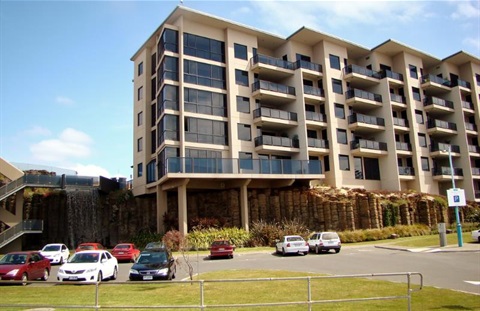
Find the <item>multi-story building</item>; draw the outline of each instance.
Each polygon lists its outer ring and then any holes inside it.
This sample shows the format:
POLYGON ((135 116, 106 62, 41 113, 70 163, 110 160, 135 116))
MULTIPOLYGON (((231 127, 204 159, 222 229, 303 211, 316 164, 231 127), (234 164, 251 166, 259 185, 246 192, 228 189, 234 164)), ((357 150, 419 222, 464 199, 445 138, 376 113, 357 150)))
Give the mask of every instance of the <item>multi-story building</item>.
POLYGON ((459 52, 442 60, 390 39, 371 49, 307 28, 302 28, 285 38, 180 6, 178 6, 130 59, 134 62, 134 168, 133 191, 135 196, 156 195, 159 229, 167 204, 167 191, 177 191, 180 231, 187 232, 187 191, 203 191, 234 188, 239 189, 242 224, 248 230, 248 189, 255 188, 288 186, 294 184, 323 184, 340 187, 393 190, 413 190, 426 193, 445 194, 455 180, 456 188, 464 188, 467 199, 480 201, 480 152, 478 127, 480 123, 480 59, 464 52, 459 52))

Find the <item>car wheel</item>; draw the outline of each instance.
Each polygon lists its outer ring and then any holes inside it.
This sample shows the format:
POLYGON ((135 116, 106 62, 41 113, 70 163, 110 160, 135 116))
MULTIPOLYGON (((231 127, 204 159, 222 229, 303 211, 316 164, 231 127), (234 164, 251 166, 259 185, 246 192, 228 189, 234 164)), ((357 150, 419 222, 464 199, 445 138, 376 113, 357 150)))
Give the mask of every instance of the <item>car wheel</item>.
POLYGON ((285 256, 286 254, 285 250, 286 249, 282 248, 282 255, 285 256))
POLYGON ((117 267, 115 267, 113 273, 111 277, 111 280, 116 280, 118 275, 118 271, 117 267))
POLYGON ((97 280, 97 282, 101 282, 103 278, 103 275, 101 271, 98 273, 97 280))
POLYGON ((27 283, 28 279, 28 277, 27 273, 23 273, 22 276, 21 281, 22 279, 23 284, 22 282, 22 285, 25 286, 29 283, 27 283))
POLYGON ((315 247, 315 253, 318 254, 320 253, 320 250, 317 244, 315 247))
POLYGON ((62 255, 59 262, 60 266, 61 265, 64 263, 64 259, 62 255))
POLYGON ((172 274, 172 279, 175 279, 176 277, 176 267, 175 267, 172 274))
POLYGON ((339 253, 340 251, 340 249, 335 249, 335 253, 339 253))
POLYGON ((307 256, 309 252, 307 251, 303 253, 305 257, 306 256, 307 256))
POLYGON ((49 277, 49 270, 46 268, 45 267, 43 275, 41 279, 43 281, 47 281, 49 277))

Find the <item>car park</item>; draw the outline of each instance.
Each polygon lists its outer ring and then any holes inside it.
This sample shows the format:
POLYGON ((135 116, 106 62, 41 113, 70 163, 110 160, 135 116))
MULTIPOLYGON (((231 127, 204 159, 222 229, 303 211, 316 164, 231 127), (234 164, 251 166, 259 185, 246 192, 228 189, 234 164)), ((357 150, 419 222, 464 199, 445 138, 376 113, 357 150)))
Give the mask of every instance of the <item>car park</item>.
POLYGON ((235 245, 229 242, 231 241, 227 240, 214 240, 209 248, 210 252, 210 258, 224 257, 233 258, 234 256, 235 245))
POLYGON ((52 264, 62 264, 67 261, 70 255, 70 252, 68 248, 65 244, 57 243, 51 243, 53 244, 48 244, 43 247, 40 251, 41 255, 48 259, 49 259, 52 264))
POLYGON ((176 263, 174 257, 168 249, 164 248, 156 248, 158 249, 153 249, 142 251, 139 257, 130 269, 129 276, 129 281, 139 281, 162 280, 171 280, 175 278, 176 270, 176 263))
POLYGON ((78 252, 86 250, 105 250, 105 248, 102 244, 98 243, 80 243, 75 250, 75 252, 78 252))
POLYGON ((337 253, 339 253, 341 249, 341 241, 339 235, 335 232, 314 232, 307 241, 309 246, 310 251, 314 251, 317 254, 324 252, 329 252, 327 251, 333 250, 337 253))
POLYGON ((140 255, 140 250, 134 245, 136 244, 128 243, 121 243, 117 245, 112 249, 111 253, 119 262, 122 261, 126 261, 135 262, 139 255, 140 255))
POLYGON ((68 261, 59 268, 57 275, 57 280, 60 281, 96 282, 100 282, 106 279, 110 279, 114 280, 117 278, 118 270, 118 261, 111 253, 105 250, 85 250, 74 254, 68 261))
POLYGON ((276 245, 276 254, 280 253, 283 255, 290 253, 294 253, 307 255, 309 251, 309 247, 306 241, 301 236, 297 235, 285 235, 281 240, 277 240, 276 245))
POLYGON ((474 241, 480 242, 480 229, 476 230, 475 230, 471 232, 472 237, 474 241))
POLYGON ((50 261, 44 257, 37 251, 25 251, 21 252, 10 252, 0 259, 0 280, 23 281, 23 285, 27 285, 26 281, 40 279, 44 281, 47 281, 49 277, 51 269, 50 261))

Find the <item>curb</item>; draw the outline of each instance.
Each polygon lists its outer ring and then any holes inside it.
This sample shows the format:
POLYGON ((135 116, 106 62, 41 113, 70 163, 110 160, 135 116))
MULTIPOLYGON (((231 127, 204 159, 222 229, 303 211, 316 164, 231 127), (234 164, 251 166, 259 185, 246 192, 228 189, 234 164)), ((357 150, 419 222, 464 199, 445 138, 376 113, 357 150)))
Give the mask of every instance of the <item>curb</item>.
POLYGON ((447 248, 414 248, 410 249, 406 248, 389 246, 379 246, 375 245, 374 247, 376 248, 392 250, 411 252, 425 252, 434 253, 432 252, 438 253, 459 252, 480 252, 480 248, 478 249, 473 249, 447 248))

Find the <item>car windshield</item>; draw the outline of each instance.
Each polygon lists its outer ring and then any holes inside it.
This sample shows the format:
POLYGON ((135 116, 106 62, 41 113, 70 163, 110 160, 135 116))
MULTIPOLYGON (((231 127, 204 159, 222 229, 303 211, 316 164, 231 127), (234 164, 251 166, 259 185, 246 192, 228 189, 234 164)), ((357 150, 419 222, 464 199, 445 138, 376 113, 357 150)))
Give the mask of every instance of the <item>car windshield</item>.
POLYGON ((212 244, 212 246, 218 246, 225 245, 229 245, 229 242, 227 241, 214 241, 212 244))
POLYGON ((94 248, 94 246, 90 245, 81 245, 77 248, 84 250, 93 250, 94 248))
POLYGON ((24 254, 7 254, 0 260, 0 264, 24 264, 26 261, 26 257, 28 257, 24 254))
POLYGON ((292 237, 287 237, 287 241, 290 242, 299 241, 303 241, 303 238, 299 236, 296 236, 292 237))
POLYGON ((322 237, 323 240, 329 240, 338 239, 338 237, 337 233, 324 233, 322 237))
POLYGON ((138 263, 143 264, 155 264, 162 263, 166 262, 166 254, 163 252, 156 252, 154 253, 149 253, 141 254, 138 260, 138 263))
POLYGON ((60 246, 58 245, 49 245, 45 246, 42 250, 42 251, 49 252, 58 251, 60 250, 60 246))
POLYGON ((122 245, 118 245, 114 248, 117 249, 130 249, 130 245, 126 244, 120 244, 122 245))
POLYGON ((77 253, 73 256, 69 262, 72 263, 95 263, 99 261, 99 257, 100 257, 98 253, 87 253, 83 252, 81 253, 77 253))
POLYGON ((163 248, 165 247, 164 243, 160 242, 151 242, 147 244, 145 248, 146 249, 163 248))

